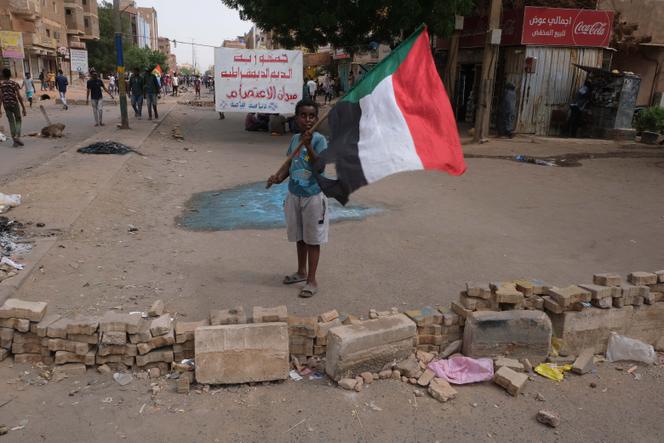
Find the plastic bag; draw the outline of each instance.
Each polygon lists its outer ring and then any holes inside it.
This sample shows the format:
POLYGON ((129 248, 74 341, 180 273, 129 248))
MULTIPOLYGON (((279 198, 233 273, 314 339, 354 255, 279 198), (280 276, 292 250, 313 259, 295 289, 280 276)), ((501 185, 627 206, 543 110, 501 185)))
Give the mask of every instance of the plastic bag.
POLYGON ((435 373, 437 377, 442 378, 453 384, 465 384, 491 380, 494 374, 493 367, 493 360, 489 358, 474 359, 469 357, 460 356, 447 359, 439 360, 429 363, 428 368, 435 373))
POLYGON ((542 363, 535 367, 534 371, 540 375, 551 380, 558 381, 562 381, 564 378, 564 372, 570 371, 572 369, 572 365, 569 364, 560 366, 550 363, 542 363))
POLYGON ((636 361, 651 364, 655 363, 657 356, 653 347, 639 340, 620 335, 614 332, 612 332, 609 338, 606 356, 610 362, 625 360, 636 361))

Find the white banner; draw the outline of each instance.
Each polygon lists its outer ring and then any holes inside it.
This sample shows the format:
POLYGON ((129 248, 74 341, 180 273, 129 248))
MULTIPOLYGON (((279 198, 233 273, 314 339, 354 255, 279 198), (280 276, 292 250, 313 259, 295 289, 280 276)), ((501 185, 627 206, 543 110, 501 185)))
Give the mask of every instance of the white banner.
POLYGON ((87 50, 77 49, 70 49, 70 57, 71 71, 77 73, 88 74, 88 54, 87 50))
POLYGON ((296 103, 302 98, 303 88, 303 57, 301 51, 274 50, 254 50, 227 48, 215 48, 215 78, 216 110, 222 112, 239 112, 278 113, 285 114, 294 113, 296 103))

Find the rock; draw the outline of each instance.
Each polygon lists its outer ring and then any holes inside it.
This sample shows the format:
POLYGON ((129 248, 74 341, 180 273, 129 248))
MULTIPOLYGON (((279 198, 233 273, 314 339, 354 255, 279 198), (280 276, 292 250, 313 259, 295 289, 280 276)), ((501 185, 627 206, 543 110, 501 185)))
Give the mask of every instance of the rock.
POLYGON ((409 378, 418 378, 422 375, 422 371, 417 360, 414 355, 410 355, 408 358, 399 362, 396 367, 400 370, 401 374, 409 378))
POLYGON ((402 377, 400 371, 395 369, 391 371, 391 378, 397 380, 401 380, 402 377))
POLYGON ((126 332, 102 332, 100 343, 107 345, 125 345, 127 342, 127 336, 126 332))
POLYGON ((446 402, 456 397, 457 392, 446 380, 439 378, 435 378, 429 383, 428 391, 432 397, 436 399, 441 402, 446 402))
POLYGON ((276 307, 268 308, 264 308, 259 306, 253 307, 252 317, 254 323, 285 322, 289 321, 288 320, 288 311, 286 305, 281 305, 276 307))
POLYGON ((354 389, 356 392, 360 392, 362 389, 364 385, 364 382, 362 377, 359 376, 355 378, 356 382, 354 389))
POLYGON ((354 390, 357 383, 357 380, 353 378, 343 378, 338 381, 338 386, 339 386, 344 389, 349 390, 354 390))
POLYGON ((456 340, 451 343, 445 347, 445 349, 441 352, 439 356, 441 359, 445 359, 449 357, 449 356, 458 352, 462 350, 463 340, 456 340))
POLYGON ((432 361, 435 357, 436 356, 432 353, 421 351, 417 351, 416 353, 416 357, 420 362, 425 364, 426 365, 432 361))
POLYGON ((161 300, 155 300, 148 311, 148 316, 153 317, 159 317, 164 314, 165 305, 164 307, 164 302, 161 300))
POLYGON ((536 393, 535 398, 537 401, 544 402, 545 400, 545 398, 540 392, 536 393))
POLYGON ((505 389, 511 396, 516 396, 520 393, 528 379, 527 375, 522 373, 518 373, 507 367, 501 367, 494 375, 494 382, 505 389))
POLYGON ((536 416, 537 421, 544 424, 554 428, 560 425, 560 419, 559 415, 554 412, 545 410, 539 410, 536 416))
POLYGON ((173 362, 173 351, 167 348, 162 350, 156 350, 149 352, 144 355, 139 355, 135 357, 136 365, 140 367, 143 367, 151 363, 156 363, 160 362, 169 363, 173 362))
POLYGON ((502 367, 507 367, 517 372, 524 372, 525 369, 523 364, 517 360, 509 358, 504 357, 500 356, 494 360, 494 367, 496 371, 502 367))
POLYGON ((427 387, 433 379, 435 377, 435 373, 430 369, 427 368, 422 374, 417 381, 417 384, 423 387, 427 387))
POLYGON ((574 362, 573 366, 572 371, 580 375, 582 375, 591 372, 594 367, 594 349, 590 348, 587 348, 582 351, 574 362))
POLYGON ((553 287, 548 288, 547 295, 565 310, 567 310, 577 303, 586 302, 590 302, 592 298, 592 294, 588 291, 575 285, 571 285, 563 288, 553 287))
POLYGON ((330 322, 339 318, 339 314, 337 310, 332 310, 324 313, 320 314, 319 319, 321 322, 326 323, 330 322))
POLYGON ((97 367, 97 371, 102 374, 109 374, 112 372, 111 368, 107 365, 105 364, 103 364, 97 367))
POLYGON ((468 296, 473 297, 489 300, 492 295, 491 289, 488 283, 484 283, 466 282, 466 292, 468 296))
POLYGON ((472 358, 485 357, 491 357, 499 355, 508 355, 513 358, 528 358, 532 361, 543 361, 549 353, 552 333, 551 321, 545 313, 540 311, 511 310, 499 312, 473 312, 468 317, 464 328, 463 345, 463 354, 472 358))
POLYGON ((196 378, 200 384, 224 384, 256 382, 287 379, 289 371, 289 343, 288 328, 285 323, 262 323, 260 324, 244 324, 201 327, 195 330, 195 346, 196 378))
POLYGON ((6 300, 4 304, 0 308, 0 319, 8 319, 12 318, 25 319, 32 322, 40 322, 46 314, 47 308, 47 303, 43 302, 31 302, 11 298, 6 300))
POLYGON ((371 384, 373 381, 374 380, 373 375, 371 372, 364 372, 360 374, 360 376, 365 384, 371 384))
POLYGON ((190 382, 189 378, 185 376, 181 376, 177 381, 177 393, 182 394, 188 394, 190 390, 190 382))
POLYGON ((407 383, 409 382, 409 378, 404 376, 403 376, 400 378, 402 382, 407 383))

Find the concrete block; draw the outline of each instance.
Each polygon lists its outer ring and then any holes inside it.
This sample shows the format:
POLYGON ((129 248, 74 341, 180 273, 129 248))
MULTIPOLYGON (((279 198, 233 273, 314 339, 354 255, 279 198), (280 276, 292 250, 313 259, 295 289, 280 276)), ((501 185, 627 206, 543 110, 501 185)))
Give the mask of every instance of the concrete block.
POLYGON ((634 285, 638 286, 645 285, 650 285, 657 284, 658 280, 657 274, 648 272, 644 272, 638 271, 640 272, 633 272, 628 275, 628 281, 634 285))
POLYGON ((59 320, 61 316, 57 314, 48 314, 38 323, 35 324, 34 329, 35 327, 35 332, 38 336, 42 337, 46 337, 47 329, 50 325, 59 320))
POLYGON ((447 312, 443 314, 443 321, 442 325, 445 326, 452 326, 459 325, 460 323, 459 315, 455 313, 449 312, 447 312))
POLYGON ((175 343, 184 343, 188 341, 193 341, 194 337, 195 329, 199 327, 208 326, 210 322, 206 319, 201 321, 191 322, 187 322, 177 321, 175 324, 175 343))
POLYGON ((257 306, 253 308, 252 317, 254 323, 261 323, 284 322, 288 322, 288 314, 287 307, 284 305, 268 308, 257 306))
POLYGON ((209 384, 226 384, 255 382, 287 379, 289 370, 289 350, 288 325, 284 323, 262 323, 255 324, 216 326, 209 326, 195 329, 196 380, 200 383, 209 384))
POLYGON ((346 377, 355 376, 365 371, 375 372, 381 370, 386 363, 406 358, 413 352, 416 335, 416 324, 404 314, 398 314, 392 316, 369 320, 354 325, 340 326, 331 329, 328 334, 328 346, 326 356, 326 371, 329 376, 336 380, 346 377))
MULTIPOLYGON (((460 292, 459 300, 460 304, 465 308, 472 311, 479 310, 485 310, 493 308, 493 304, 491 300, 486 300, 481 298, 473 297, 469 296, 465 291, 460 292)), ((439 326, 438 324, 433 326, 439 326)))
POLYGON ((546 284, 544 281, 537 279, 520 279, 512 282, 515 284, 517 290, 521 292, 525 297, 530 297, 536 295, 546 295, 547 290, 550 285, 546 284))
POLYGON ((475 297, 490 300, 492 293, 491 289, 488 283, 484 283, 466 282, 466 291, 467 295, 471 297, 475 297))
POLYGON ((664 284, 664 270, 659 270, 661 271, 656 271, 655 274, 657 275, 658 279, 658 283, 660 283, 664 284))
POLYGON ((151 363, 169 363, 173 362, 173 353, 172 349, 164 348, 166 349, 161 349, 152 351, 144 355, 139 355, 135 357, 135 362, 138 367, 143 367, 151 363))
POLYGON ((159 317, 164 314, 165 305, 164 304, 163 300, 157 300, 152 303, 152 304, 150 308, 147 313, 149 317, 159 317))
POLYGON ((21 333, 26 333, 30 331, 31 327, 31 322, 27 319, 11 318, 6 319, 0 319, 0 327, 7 328, 12 328, 21 333))
POLYGON ((620 275, 611 273, 602 273, 598 274, 593 274, 593 283, 598 285, 607 286, 620 286, 622 283, 622 278, 620 275))
POLYGON ((288 331, 290 335, 301 336, 311 338, 315 338, 317 334, 318 322, 316 317, 300 317, 292 315, 288 317, 288 331))
POLYGON ((446 402, 456 397, 457 392, 446 380, 439 378, 434 378, 429 385, 428 390, 429 393, 432 397, 441 402, 446 402))
MULTIPOLYGON (((97 355, 104 357, 111 355, 123 355, 123 356, 127 354, 127 345, 117 345, 99 344, 97 351, 97 355)), ((132 345, 135 346, 137 345, 132 345)))
POLYGON ((11 318, 26 319, 32 322, 38 322, 42 320, 46 313, 47 309, 47 303, 43 302, 32 302, 11 298, 6 300, 4 304, 0 308, 0 319, 7 319, 11 318))
POLYGON ((473 311, 467 309, 457 302, 451 302, 451 308, 453 312, 465 321, 465 320, 473 311))
POLYGON ((93 344, 93 345, 98 343, 98 334, 94 333, 96 334, 90 335, 68 334, 67 335, 67 340, 78 342, 82 343, 93 344))
POLYGON ((14 354, 31 353, 40 353, 42 348, 41 343, 19 343, 14 341, 11 348, 11 352, 14 354))
POLYGON ((50 338, 58 338, 67 339, 67 328, 69 321, 69 319, 63 317, 55 321, 47 326, 46 336, 50 338))
POLYGON ((100 343, 108 345, 125 345, 127 342, 127 334, 124 332, 117 332, 102 332, 101 335, 100 343))
POLYGON ((64 351, 59 351, 55 352, 55 364, 57 365, 69 363, 81 363, 87 366, 91 366, 95 365, 96 349, 92 349, 84 355, 78 355, 72 352, 64 351))
POLYGON ((563 288, 555 287, 550 287, 547 292, 549 296, 565 310, 571 309, 573 305, 583 302, 590 302, 592 297, 591 293, 588 291, 575 285, 571 285, 563 288))
POLYGON ((522 390, 528 379, 527 374, 517 372, 507 367, 501 367, 494 375, 494 382, 505 389, 511 396, 517 396, 522 390))
POLYGON ((48 350, 53 352, 58 351, 65 351, 72 352, 78 355, 85 355, 89 352, 90 346, 89 344, 72 341, 61 339, 48 339, 48 350))
POLYGON ((0 362, 4 361, 11 354, 9 350, 4 348, 0 348, 0 362))
POLYGON ((127 332, 127 323, 130 316, 127 314, 120 313, 115 311, 106 311, 99 321, 99 331, 103 333, 104 332, 127 332))
POLYGON ((15 333, 15 330, 11 328, 0 328, 0 348, 10 349, 13 342, 13 338, 15 333))
POLYGON ((174 331, 172 330, 166 334, 155 337, 144 343, 140 343, 136 345, 139 354, 143 355, 155 349, 160 348, 167 346, 173 345, 175 342, 175 338, 174 331))
POLYGON ((494 298, 496 303, 500 304, 504 304, 517 305, 523 302, 525 296, 521 292, 517 290, 515 283, 503 282, 501 283, 493 283, 492 288, 494 291, 494 298))
POLYGON ((664 335, 664 304, 657 303, 652 305, 643 305, 638 307, 634 307, 627 321, 625 333, 628 337, 637 339, 653 345, 664 335))
POLYGON ((514 311, 490 312, 474 312, 467 319, 464 330, 463 343, 463 354, 472 357, 490 357, 502 355, 514 358, 527 358, 534 362, 543 361, 549 353, 552 331, 551 322, 546 314, 540 311, 532 311, 512 310, 514 311))
POLYGON ((210 311, 210 325, 214 326, 219 325, 239 324, 243 324, 247 323, 246 315, 242 306, 240 306, 231 309, 213 310, 210 311))
POLYGON ((417 382, 418 385, 423 387, 427 387, 435 377, 435 373, 431 370, 427 368, 418 379, 417 382))
POLYGON ((21 354, 14 354, 14 364, 30 364, 34 365, 42 362, 42 358, 41 354, 29 353, 25 353, 21 354))
POLYGON ((99 319, 94 317, 82 316, 76 316, 67 320, 69 320, 66 327, 67 335, 72 334, 91 335, 96 333, 99 326, 99 319))
POLYGON ((605 286, 593 284, 580 284, 578 286, 590 292, 592 300, 598 300, 606 298, 611 298, 613 295, 613 288, 605 286))
POLYGON ((591 304, 595 307, 603 309, 608 309, 612 307, 613 305, 613 300, 615 300, 611 297, 606 298, 596 299, 591 300, 591 304))
POLYGON ((525 370, 523 363, 518 360, 501 356, 494 360, 494 365, 495 371, 502 367, 506 367, 513 370, 517 372, 524 372, 525 370))
POLYGON ((580 375, 582 375, 591 372, 594 366, 594 350, 591 348, 587 348, 582 351, 574 362, 573 365, 572 371, 580 375))
POLYGON ((156 337, 170 333, 173 329, 172 321, 169 313, 153 319, 150 323, 150 332, 153 337, 156 337))
POLYGON ((143 324, 148 322, 143 319, 141 313, 135 313, 133 314, 129 314, 125 316, 126 328, 126 332, 129 334, 137 334, 141 329, 143 324))
POLYGON ((405 311, 404 314, 408 317, 419 326, 425 326, 442 323, 442 314, 440 311, 429 306, 423 308, 414 310, 405 311))

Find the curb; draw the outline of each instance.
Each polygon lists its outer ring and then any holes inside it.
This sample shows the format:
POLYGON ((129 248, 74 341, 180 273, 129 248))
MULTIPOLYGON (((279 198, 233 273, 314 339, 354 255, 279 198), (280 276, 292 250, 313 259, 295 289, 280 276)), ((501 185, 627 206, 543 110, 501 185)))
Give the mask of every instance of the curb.
MULTIPOLYGON (((59 240, 59 236, 49 238, 37 239, 31 252, 26 255, 24 262, 25 268, 15 277, 0 282, 0 305, 14 293, 18 291, 37 268, 41 260, 59 240)), ((79 214, 72 221, 68 228, 79 219, 79 218, 97 197, 98 191, 105 188, 105 185, 116 178, 118 173, 131 156, 126 156, 125 160, 120 163, 117 170, 108 180, 108 181, 97 186, 94 196, 90 199, 86 205, 81 208, 79 214)), ((143 144, 166 119, 177 105, 177 102, 164 113, 162 118, 148 131, 139 144, 143 144)), ((66 154, 83 146, 99 141, 99 134, 96 134, 74 145, 58 155, 66 154)))

